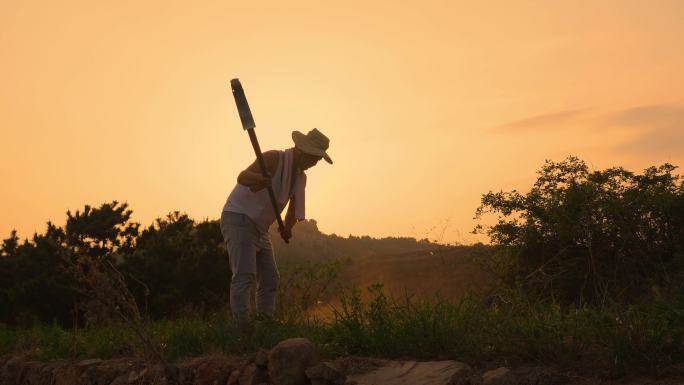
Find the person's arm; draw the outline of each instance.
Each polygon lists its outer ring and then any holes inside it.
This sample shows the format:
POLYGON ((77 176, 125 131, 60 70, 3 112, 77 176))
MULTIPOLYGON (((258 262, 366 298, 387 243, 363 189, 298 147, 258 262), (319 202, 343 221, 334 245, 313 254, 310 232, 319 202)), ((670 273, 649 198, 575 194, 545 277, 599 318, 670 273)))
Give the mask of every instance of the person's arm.
POLYGON ((237 181, 240 184, 250 188, 251 191, 255 192, 263 189, 271 185, 271 177, 276 171, 279 159, 279 152, 274 150, 262 153, 268 170, 269 177, 264 177, 261 171, 258 161, 256 160, 246 169, 241 172, 238 176, 237 181))
POLYGON ((281 236, 286 242, 292 237, 292 229, 297 222, 298 221, 295 215, 295 200, 291 199, 288 205, 288 209, 285 217, 283 230, 279 232, 281 236))
POLYGON ((292 229, 297 222, 305 219, 304 208, 305 202, 304 200, 305 196, 306 174, 302 173, 298 177, 295 187, 295 192, 293 196, 289 201, 288 209, 286 215, 284 223, 284 228, 281 232, 281 237, 289 240, 292 236, 292 229))
POLYGON ((291 199, 289 203, 288 208, 285 219, 285 227, 291 229, 294 227, 294 226, 298 221, 295 215, 295 206, 296 204, 294 199, 291 199))

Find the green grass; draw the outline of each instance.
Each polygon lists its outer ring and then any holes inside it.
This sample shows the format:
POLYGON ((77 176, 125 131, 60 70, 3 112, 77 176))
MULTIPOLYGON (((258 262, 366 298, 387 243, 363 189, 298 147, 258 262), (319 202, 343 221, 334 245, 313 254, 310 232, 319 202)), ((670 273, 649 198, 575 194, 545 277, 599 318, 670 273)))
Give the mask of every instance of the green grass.
POLYGON ((558 306, 529 301, 519 294, 509 296, 509 300, 487 308, 473 297, 467 297, 456 303, 442 300, 416 302, 408 298, 399 300, 386 297, 379 286, 371 287, 373 298, 368 304, 361 303, 358 291, 346 296, 334 322, 329 327, 329 337, 346 353, 365 354, 426 359, 455 358, 469 362, 538 363, 622 371, 656 369, 684 361, 684 302, 670 299, 632 307, 578 308, 561 310, 558 306))
MULTIPOLYGON (((247 333, 236 328, 228 318, 217 316, 207 319, 179 319, 154 322, 149 326, 155 342, 164 356, 170 361, 212 352, 240 354, 274 346, 278 341, 291 337, 304 336, 319 344, 324 355, 330 357, 349 354, 411 359, 455 359, 474 364, 494 361, 506 364, 535 363, 620 372, 655 370, 665 366, 684 362, 684 301, 664 300, 633 307, 561 309, 557 306, 524 300, 520 295, 487 307, 474 297, 466 297, 457 302, 436 298, 431 301, 417 301, 408 296, 404 298, 387 297, 379 284, 371 287, 371 300, 363 303, 359 290, 345 292, 332 320, 322 321, 302 318, 297 322, 255 322, 247 333)), ((123 324, 72 330, 55 325, 37 325, 31 328, 15 329, 0 324, 0 353, 31 350, 41 359, 98 357, 107 358, 125 355, 141 355, 143 350, 133 332, 123 324)))

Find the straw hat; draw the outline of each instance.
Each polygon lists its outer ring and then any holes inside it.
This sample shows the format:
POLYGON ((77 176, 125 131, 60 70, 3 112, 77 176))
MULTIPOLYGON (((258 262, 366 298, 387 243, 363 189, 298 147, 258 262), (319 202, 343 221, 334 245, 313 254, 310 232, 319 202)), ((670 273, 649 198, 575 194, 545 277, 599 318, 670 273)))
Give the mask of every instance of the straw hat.
POLYGON ((314 128, 305 135, 298 131, 293 131, 292 136, 295 146, 305 153, 312 155, 323 157, 328 163, 333 164, 332 160, 326 152, 329 146, 329 139, 323 134, 315 128, 314 128))

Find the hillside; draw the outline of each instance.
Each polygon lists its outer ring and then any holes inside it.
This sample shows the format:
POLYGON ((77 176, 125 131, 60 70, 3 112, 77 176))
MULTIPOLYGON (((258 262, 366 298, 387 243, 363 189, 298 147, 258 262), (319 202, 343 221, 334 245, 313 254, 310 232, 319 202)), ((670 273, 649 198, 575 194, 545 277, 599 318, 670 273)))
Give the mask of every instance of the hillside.
POLYGON ((358 287, 364 295, 367 288, 374 284, 383 284, 386 292, 399 297, 409 294, 422 298, 432 298, 438 294, 443 298, 458 298, 468 291, 483 289, 490 280, 481 267, 481 261, 492 249, 486 245, 466 246, 447 246, 407 237, 372 238, 368 236, 351 236, 344 238, 333 234, 329 235, 320 232, 314 219, 302 222, 296 226, 294 236, 290 243, 286 245, 280 238, 275 227, 271 229, 271 237, 274 247, 278 265, 286 272, 291 266, 298 266, 304 263, 323 263, 336 260, 342 261, 343 265, 334 283, 343 288, 358 287))
POLYGON ((407 293, 422 298, 430 298, 437 294, 442 298, 458 298, 468 291, 481 289, 485 287, 490 278, 478 263, 477 256, 481 250, 466 246, 371 256, 362 256, 351 258, 349 262, 342 270, 340 274, 340 281, 346 284, 365 288, 376 283, 382 283, 387 291, 396 296, 402 296, 407 293))
POLYGON ((325 234, 320 231, 315 220, 307 220, 298 223, 293 230, 293 236, 289 244, 285 244, 280 237, 275 225, 270 228, 270 236, 279 263, 286 263, 310 260, 330 260, 350 257, 354 258, 368 256, 391 254, 434 249, 437 245, 426 240, 418 240, 408 237, 396 237, 374 238, 367 236, 354 236, 342 237, 335 234, 325 234))

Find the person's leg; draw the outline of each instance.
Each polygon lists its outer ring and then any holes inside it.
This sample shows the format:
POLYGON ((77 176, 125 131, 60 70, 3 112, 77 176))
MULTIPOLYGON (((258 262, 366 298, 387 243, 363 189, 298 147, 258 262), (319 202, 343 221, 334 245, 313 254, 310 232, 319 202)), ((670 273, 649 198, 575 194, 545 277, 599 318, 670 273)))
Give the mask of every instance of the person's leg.
POLYGON ((272 247, 268 234, 261 234, 259 238, 258 249, 256 256, 257 282, 256 310, 258 315, 270 318, 274 315, 279 276, 272 247))
POLYGON ((232 273, 232 279, 230 287, 230 304, 233 317, 238 324, 244 324, 249 321, 249 313, 250 293, 252 285, 255 279, 256 271, 256 257, 255 230, 250 220, 243 214, 224 212, 221 218, 221 228, 229 255, 230 265, 232 273))

